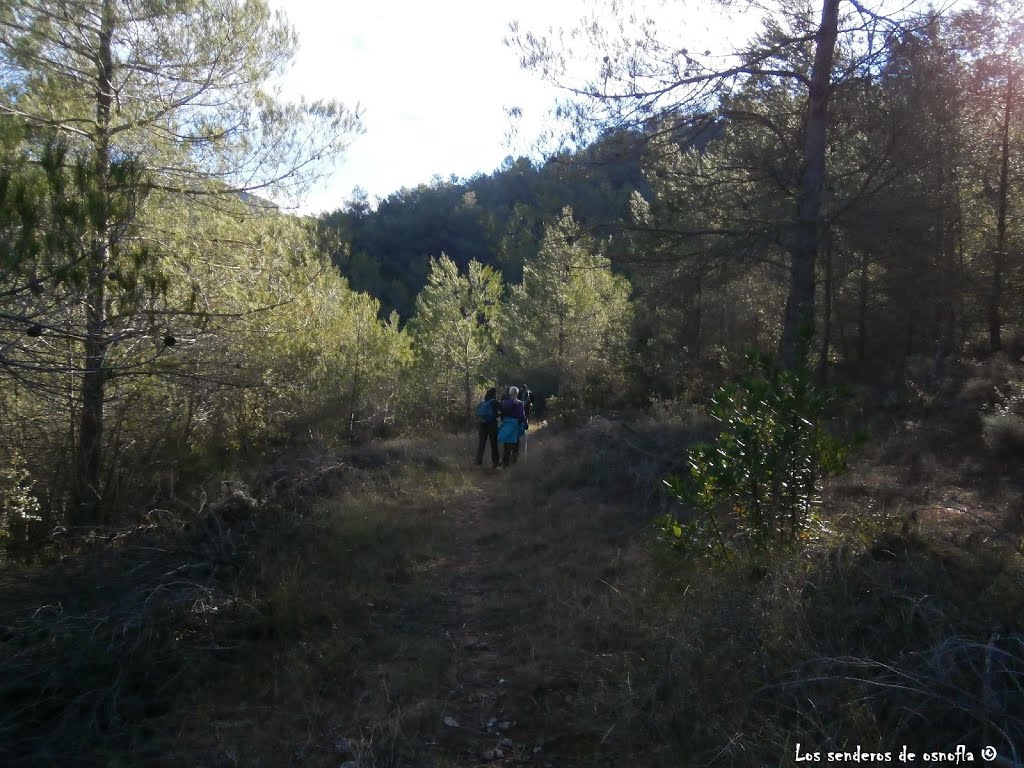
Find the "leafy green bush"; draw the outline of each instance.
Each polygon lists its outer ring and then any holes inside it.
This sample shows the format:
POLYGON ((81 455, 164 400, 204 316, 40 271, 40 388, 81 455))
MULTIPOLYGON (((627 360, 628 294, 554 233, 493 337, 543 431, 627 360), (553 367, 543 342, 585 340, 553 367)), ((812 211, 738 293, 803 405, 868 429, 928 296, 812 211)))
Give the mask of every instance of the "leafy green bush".
POLYGON ((700 443, 689 452, 690 473, 687 482, 674 475, 665 481, 676 498, 695 507, 695 514, 686 521, 671 513, 661 519, 661 527, 676 545, 726 559, 742 544, 767 553, 792 544, 804 537, 820 506, 820 481, 826 475, 844 469, 846 448, 821 426, 835 392, 815 389, 812 372, 804 365, 793 371, 780 370, 763 355, 748 355, 749 372, 736 383, 723 386, 713 396, 707 411, 722 427, 714 444, 700 443))
POLYGON ((544 414, 548 420, 559 420, 565 427, 572 428, 577 427, 580 423, 580 397, 573 391, 566 391, 562 394, 549 396, 546 400, 544 414))

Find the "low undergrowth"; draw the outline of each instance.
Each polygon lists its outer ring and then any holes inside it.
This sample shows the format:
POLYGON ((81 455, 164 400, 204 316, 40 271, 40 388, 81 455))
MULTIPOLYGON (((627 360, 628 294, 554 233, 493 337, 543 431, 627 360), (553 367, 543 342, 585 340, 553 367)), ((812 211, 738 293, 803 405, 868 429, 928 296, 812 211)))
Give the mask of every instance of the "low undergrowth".
POLYGON ((419 592, 418 576, 446 555, 443 505, 469 487, 463 469, 453 457, 463 446, 394 440, 375 446, 329 456, 298 457, 267 471, 265 487, 257 494, 226 486, 223 498, 185 515, 154 509, 143 526, 96 534, 87 541, 53 544, 39 566, 4 565, 0 622, 0 763, 6 766, 141 765, 336 765, 345 757, 392 755, 381 764, 396 764, 405 734, 421 717, 432 717, 449 661, 446 639, 421 631, 439 598, 419 592))
POLYGON ((898 751, 904 744, 917 753, 963 744, 975 750, 990 744, 1011 758, 1024 741, 1024 563, 1015 544, 1013 510, 999 510, 1007 526, 993 525, 993 515, 972 515, 967 508, 935 506, 937 491, 949 492, 953 478, 933 473, 910 484, 905 475, 874 490, 870 482, 884 478, 888 468, 865 462, 827 487, 822 504, 826 531, 804 548, 776 558, 738 557, 724 564, 680 558, 636 520, 643 492, 631 494, 637 461, 669 465, 668 455, 683 456, 694 430, 655 422, 624 428, 600 420, 579 431, 551 435, 543 460, 526 467, 512 506, 516 511, 508 573, 525 574, 523 615, 535 616, 517 635, 523 668, 520 694, 538 722, 553 723, 551 740, 578 765, 602 765, 620 761, 651 766, 784 764, 793 761, 797 741, 805 751, 898 751), (604 460, 605 473, 572 471, 604 460), (675 435, 675 451, 664 444, 666 432, 675 435))
POLYGON ((4 567, 0 624, 0 763, 13 766, 72 765, 335 766, 349 763, 364 768, 480 765, 481 753, 465 747, 476 737, 460 712, 462 741, 446 741, 453 701, 465 711, 473 654, 454 639, 464 621, 489 645, 485 684, 500 690, 516 747, 490 759, 496 765, 764 766, 792 763, 798 741, 803 752, 933 750, 964 744, 975 752, 990 744, 1011 759, 1024 738, 1024 591, 1019 494, 1011 481, 988 475, 970 458, 934 454, 943 427, 925 421, 899 426, 851 455, 851 469, 822 488, 820 535, 771 559, 739 554, 725 563, 682 557, 664 542, 653 521, 677 503, 660 478, 685 470, 689 447, 714 436, 713 424, 689 414, 676 418, 593 418, 575 429, 554 426, 532 431, 527 456, 508 472, 472 467, 472 439, 393 440, 350 452, 296 456, 266 470, 251 492, 234 486, 190 515, 151 511, 148 524, 72 546, 55 544, 48 561, 31 567, 4 567))

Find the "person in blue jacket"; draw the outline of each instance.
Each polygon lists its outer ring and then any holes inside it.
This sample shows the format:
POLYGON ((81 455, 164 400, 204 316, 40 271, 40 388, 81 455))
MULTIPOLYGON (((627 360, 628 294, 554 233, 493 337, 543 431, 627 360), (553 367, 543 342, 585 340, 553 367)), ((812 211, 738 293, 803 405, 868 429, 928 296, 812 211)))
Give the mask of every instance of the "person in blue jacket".
POLYGON ((492 465, 495 470, 499 466, 499 453, 497 441, 498 427, 498 420, 500 412, 500 403, 497 399, 496 389, 492 387, 486 391, 484 399, 476 408, 476 414, 478 423, 479 441, 476 456, 476 465, 482 465, 486 443, 490 441, 492 465))
POLYGON ((508 397, 500 402, 501 423, 498 432, 498 441, 503 446, 502 465, 507 468, 512 460, 521 435, 526 432, 528 425, 523 402, 518 399, 518 387, 513 386, 509 388, 508 397))

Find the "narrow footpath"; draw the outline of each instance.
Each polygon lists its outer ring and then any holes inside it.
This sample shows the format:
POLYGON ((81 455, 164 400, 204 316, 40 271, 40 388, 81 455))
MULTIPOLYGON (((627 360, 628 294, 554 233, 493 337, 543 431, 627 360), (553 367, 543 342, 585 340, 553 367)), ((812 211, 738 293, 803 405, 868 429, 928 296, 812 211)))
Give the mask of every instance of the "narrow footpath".
MULTIPOLYGON (((448 614, 442 618, 442 629, 452 647, 454 684, 449 692, 437 747, 444 763, 456 766, 484 765, 549 765, 543 739, 510 692, 517 684, 518 667, 512 634, 517 606, 525 597, 517 592, 527 588, 523 580, 509 577, 508 553, 507 506, 500 498, 524 467, 514 466, 506 470, 480 469, 477 495, 471 504, 453 506, 449 519, 453 534, 454 554, 446 569, 444 591, 448 614)), ((536 462, 543 454, 530 456, 536 462)))

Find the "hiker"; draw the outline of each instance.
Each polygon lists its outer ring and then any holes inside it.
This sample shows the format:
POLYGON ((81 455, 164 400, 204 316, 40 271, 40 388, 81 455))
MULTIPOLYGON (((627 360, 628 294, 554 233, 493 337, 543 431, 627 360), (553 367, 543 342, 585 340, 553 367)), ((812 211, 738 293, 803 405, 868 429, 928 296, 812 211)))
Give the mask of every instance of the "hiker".
MULTIPOLYGON (((533 393, 529 390, 527 385, 523 384, 518 393, 518 400, 523 403, 526 427, 528 427, 532 410, 533 398, 533 393)), ((527 431, 524 430, 516 447, 515 452, 515 459, 521 458, 525 459, 527 444, 527 431)))
POLYGON ((507 399, 501 401, 501 424, 498 431, 498 442, 502 443, 503 449, 502 465, 507 468, 514 457, 515 449, 528 426, 523 403, 518 398, 518 387, 512 386, 509 390, 507 399))
POLYGON ((487 390, 483 401, 478 404, 475 411, 478 423, 479 441, 476 457, 476 465, 482 465, 486 442, 490 441, 492 464, 493 468, 497 470, 499 463, 499 453, 497 441, 498 433, 498 419, 500 412, 500 404, 496 396, 496 389, 492 387, 487 390))

